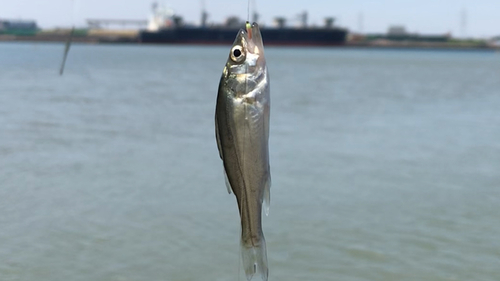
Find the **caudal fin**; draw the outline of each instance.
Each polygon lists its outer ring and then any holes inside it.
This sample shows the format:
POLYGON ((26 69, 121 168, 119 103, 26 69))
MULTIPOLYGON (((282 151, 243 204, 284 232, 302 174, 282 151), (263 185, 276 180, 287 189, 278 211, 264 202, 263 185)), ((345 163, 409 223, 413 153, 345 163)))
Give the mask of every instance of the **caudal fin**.
POLYGON ((256 247, 248 247, 242 244, 241 243, 241 248, 243 264, 247 280, 250 281, 255 273, 257 273, 261 276, 262 280, 267 281, 268 279, 268 265, 267 261, 266 244, 263 236, 262 238, 260 246, 256 247))

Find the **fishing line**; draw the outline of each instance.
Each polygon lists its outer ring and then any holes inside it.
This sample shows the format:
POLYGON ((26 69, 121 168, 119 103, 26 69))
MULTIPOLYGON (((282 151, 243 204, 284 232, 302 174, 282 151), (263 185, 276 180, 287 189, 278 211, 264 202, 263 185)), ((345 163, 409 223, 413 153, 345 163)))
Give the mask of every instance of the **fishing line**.
POLYGON ((75 19, 76 9, 75 0, 72 0, 71 3, 72 12, 71 17, 72 26, 76 25, 75 24, 75 19))
POLYGON ((67 41, 66 42, 64 51, 63 55, 63 59, 60 68, 59 74, 62 76, 64 71, 66 60, 68 55, 72 40, 75 30, 75 25, 74 21, 76 11, 75 6, 75 0, 71 0, 71 10, 72 8, 71 17, 72 27, 68 35, 67 41))

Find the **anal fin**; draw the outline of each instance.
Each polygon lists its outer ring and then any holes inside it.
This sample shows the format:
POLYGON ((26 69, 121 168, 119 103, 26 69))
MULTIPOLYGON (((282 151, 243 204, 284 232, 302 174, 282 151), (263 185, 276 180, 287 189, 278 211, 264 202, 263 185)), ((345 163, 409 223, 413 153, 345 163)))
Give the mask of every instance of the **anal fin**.
POLYGON ((270 205, 270 196, 271 178, 270 173, 268 173, 268 177, 265 183, 264 194, 264 210, 267 217, 269 215, 270 205))

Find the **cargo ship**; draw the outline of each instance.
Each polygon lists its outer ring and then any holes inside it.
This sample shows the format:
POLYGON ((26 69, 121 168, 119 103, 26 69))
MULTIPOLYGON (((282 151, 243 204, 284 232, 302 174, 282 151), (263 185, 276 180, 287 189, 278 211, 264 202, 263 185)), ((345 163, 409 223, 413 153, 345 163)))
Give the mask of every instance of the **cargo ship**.
MULTIPOLYGON (((172 10, 160 7, 153 3, 153 16, 149 19, 147 30, 140 30, 138 38, 139 42, 144 43, 167 44, 208 44, 212 45, 223 44, 230 44, 234 41, 236 33, 239 29, 244 27, 244 22, 236 17, 229 17, 224 24, 207 24, 208 14, 203 10, 201 20, 201 25, 198 26, 185 24, 180 16, 174 14, 172 10)), ((326 18, 323 27, 309 27, 307 24, 307 12, 300 14, 300 20, 301 24, 297 27, 287 27, 285 18, 276 18, 272 27, 269 27, 261 25, 261 34, 266 45, 314 46, 332 46, 345 44, 348 30, 334 26, 335 18, 326 18)), ((258 14, 254 13, 253 17, 253 21, 258 22, 258 14)))

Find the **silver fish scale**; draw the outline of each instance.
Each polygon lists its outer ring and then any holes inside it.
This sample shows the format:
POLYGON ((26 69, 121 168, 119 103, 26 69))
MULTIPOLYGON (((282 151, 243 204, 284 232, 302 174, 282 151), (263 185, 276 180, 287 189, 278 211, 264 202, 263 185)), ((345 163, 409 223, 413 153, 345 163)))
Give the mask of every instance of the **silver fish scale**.
POLYGON ((247 280, 251 280, 254 274, 258 273, 263 280, 267 280, 268 276, 266 245, 261 224, 263 202, 267 215, 269 203, 271 178, 270 174, 268 141, 269 137, 269 117, 270 109, 269 80, 262 41, 258 25, 254 23, 251 27, 251 38, 245 30, 240 30, 231 49, 241 51, 230 54, 224 69, 219 86, 215 115, 217 144, 224 168, 228 190, 234 193, 237 200, 241 221, 241 248, 243 264, 247 280))

